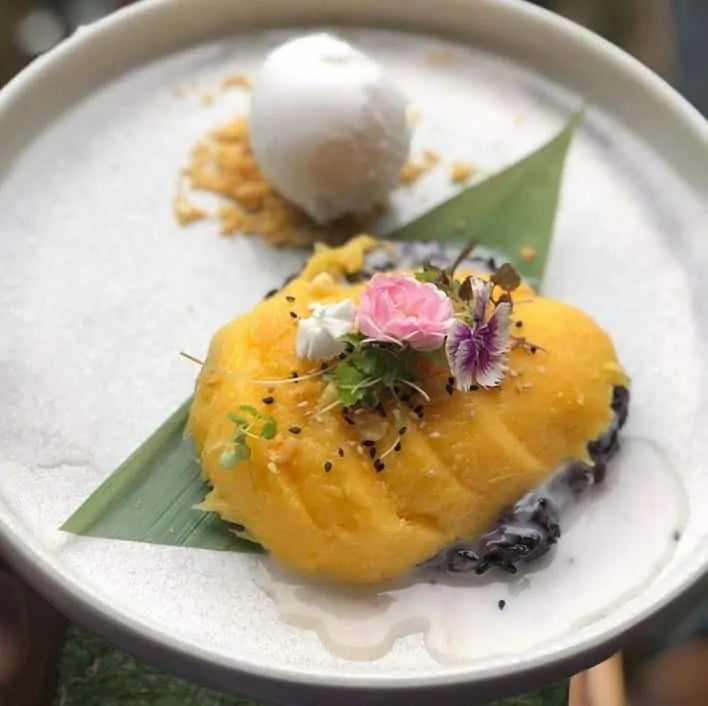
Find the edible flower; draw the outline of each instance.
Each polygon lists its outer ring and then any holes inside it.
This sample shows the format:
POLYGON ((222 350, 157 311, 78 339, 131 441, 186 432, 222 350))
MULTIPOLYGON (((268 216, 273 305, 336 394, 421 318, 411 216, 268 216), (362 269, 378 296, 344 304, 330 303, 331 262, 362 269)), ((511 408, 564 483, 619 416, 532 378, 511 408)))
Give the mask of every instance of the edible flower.
POLYGON ((356 311, 351 298, 339 302, 328 304, 310 304, 312 316, 300 319, 296 340, 296 352, 299 357, 314 360, 326 360, 344 352, 346 344, 341 338, 354 330, 356 311))
POLYGON ((485 388, 498 386, 506 371, 506 355, 509 350, 511 305, 507 302, 497 303, 492 313, 485 322, 485 317, 490 302, 493 284, 476 278, 471 281, 472 293, 472 311, 471 324, 466 321, 457 319, 453 324, 448 335, 445 348, 450 369, 455 379, 456 387, 460 390, 468 390, 475 384, 485 388))
POLYGON ((420 282, 411 277, 403 275, 388 275, 376 273, 362 292, 358 312, 358 325, 361 333, 370 339, 378 342, 404 344, 415 350, 430 351, 441 348, 448 332, 454 321, 452 304, 448 296, 433 284, 420 282))

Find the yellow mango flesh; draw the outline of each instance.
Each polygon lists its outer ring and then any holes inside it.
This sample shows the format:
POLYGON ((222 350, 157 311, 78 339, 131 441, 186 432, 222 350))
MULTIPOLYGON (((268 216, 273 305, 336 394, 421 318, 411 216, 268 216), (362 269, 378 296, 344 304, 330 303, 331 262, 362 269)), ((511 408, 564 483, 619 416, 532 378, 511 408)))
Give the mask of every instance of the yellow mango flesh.
POLYGON ((389 408, 386 419, 374 413, 354 415, 350 426, 339 407, 316 415, 331 402, 322 376, 282 384, 295 370, 302 376, 319 369, 316 363, 296 358, 295 348, 296 321, 289 312, 308 317, 308 303, 356 298, 362 286, 347 285, 340 276, 361 266, 363 252, 372 246, 370 239, 361 238, 339 249, 320 249, 302 273, 281 292, 223 327, 213 338, 207 360, 198 381, 188 426, 198 447, 204 474, 213 488, 203 506, 242 526, 278 560, 295 570, 346 582, 375 583, 403 574, 456 539, 475 537, 486 530, 503 510, 551 474, 562 461, 573 458, 588 460, 586 445, 607 427, 612 417, 610 406, 613 385, 627 384, 609 337, 584 313, 561 302, 538 296, 526 288, 515 293, 515 332, 540 346, 536 354, 517 348, 509 354, 509 371, 500 388, 448 394, 444 388, 450 373, 431 364, 423 368, 420 384, 432 398, 421 420, 406 407, 389 408), (221 467, 218 459, 236 430, 227 415, 246 403, 276 418, 279 432, 274 440, 249 439, 252 457, 229 470, 221 467), (401 450, 386 454, 384 471, 377 473, 362 440, 375 437, 378 456, 394 446, 401 426, 406 427, 401 450), (262 400, 270 395, 275 401, 267 406, 262 400))

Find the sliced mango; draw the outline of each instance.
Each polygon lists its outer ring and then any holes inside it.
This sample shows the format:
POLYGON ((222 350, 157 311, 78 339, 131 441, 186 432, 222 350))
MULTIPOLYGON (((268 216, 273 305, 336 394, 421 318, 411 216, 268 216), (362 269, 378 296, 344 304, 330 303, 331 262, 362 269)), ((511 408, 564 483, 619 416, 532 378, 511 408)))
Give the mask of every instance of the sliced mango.
POLYGON ((346 415, 337 407, 321 412, 331 402, 317 364, 296 358, 295 347, 297 320, 291 315, 309 316, 308 303, 357 298, 361 285, 348 285, 342 275, 360 269, 365 253, 377 244, 370 238, 357 238, 341 248, 320 248, 298 278, 216 333, 197 385, 189 422, 204 472, 213 489, 204 504, 227 520, 241 525, 276 558, 294 570, 351 583, 374 583, 400 576, 456 539, 471 538, 487 530, 499 514, 569 458, 587 459, 587 443, 601 434, 611 421, 612 387, 627 383, 610 339, 588 315, 564 303, 536 295, 528 288, 516 295, 514 332, 539 346, 535 353, 517 347, 509 356, 510 371, 499 389, 447 393, 447 372, 431 365, 422 371, 421 385, 432 398, 421 419, 406 407, 390 408, 385 418, 373 413, 346 415), (276 418, 279 432, 274 440, 249 439, 252 456, 229 471, 218 462, 235 429, 227 415, 246 403, 276 418), (365 439, 375 439, 376 456, 385 454, 383 471, 376 472, 365 439), (299 382, 285 381, 297 372, 299 382))

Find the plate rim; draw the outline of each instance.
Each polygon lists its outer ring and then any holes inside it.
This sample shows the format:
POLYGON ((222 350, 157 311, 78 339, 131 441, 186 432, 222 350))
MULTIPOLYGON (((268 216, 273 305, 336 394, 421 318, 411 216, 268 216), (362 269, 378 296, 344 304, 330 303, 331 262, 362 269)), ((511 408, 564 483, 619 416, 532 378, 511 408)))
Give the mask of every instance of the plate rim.
MULTIPOLYGON (((193 679, 227 690, 246 689, 259 696, 274 697, 278 686, 297 687, 304 691, 328 689, 344 693, 354 689, 383 694, 436 691, 442 689, 475 687, 490 690, 485 697, 525 688, 532 680, 561 678, 610 653, 620 638, 638 627, 708 575, 708 567, 698 565, 679 580, 673 590, 628 618, 589 638, 555 653, 518 661, 511 672, 506 664, 470 673, 466 664, 440 675, 417 677, 410 673, 383 676, 364 673, 337 677, 291 668, 254 665, 242 659, 213 652, 141 622, 114 608, 103 598, 83 589, 79 583, 55 568, 0 516, 0 546, 10 561, 28 581, 72 618, 142 657, 193 679)), ((540 24, 591 57, 604 59, 667 106, 681 126, 691 131, 708 152, 708 124, 698 111, 665 82, 629 55, 592 32, 546 10, 518 0, 452 0, 447 4, 463 11, 482 8, 490 14, 540 24)), ((35 61, 0 90, 0 123, 13 102, 21 102, 24 92, 54 67, 59 59, 80 53, 106 36, 138 24, 150 13, 168 13, 200 4, 198 0, 145 0, 127 7, 78 32, 35 61)), ((284 5, 287 0, 273 0, 268 6, 284 5)), ((399 29, 410 29, 401 15, 399 29)), ((345 0, 336 3, 343 8, 350 6, 345 0)), ((298 0, 297 5, 307 5, 309 0, 298 0)))

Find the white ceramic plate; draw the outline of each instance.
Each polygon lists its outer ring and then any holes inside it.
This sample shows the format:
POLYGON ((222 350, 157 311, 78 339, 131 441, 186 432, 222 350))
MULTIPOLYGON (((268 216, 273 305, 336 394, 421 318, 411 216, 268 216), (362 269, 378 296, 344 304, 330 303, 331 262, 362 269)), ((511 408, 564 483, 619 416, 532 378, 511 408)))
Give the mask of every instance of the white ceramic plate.
MULTIPOLYGON (((585 666, 613 650, 623 634, 695 582, 707 567, 708 442, 699 432, 708 412, 705 212, 708 183, 708 138, 704 120, 671 89, 626 55, 570 23, 520 2, 481 0, 396 1, 329 1, 326 15, 316 1, 155 0, 139 4, 81 32, 24 72, 0 94, 0 471, 0 544, 30 580, 69 614, 148 659, 215 686, 288 703, 388 703, 403 691, 408 703, 471 703, 531 688, 585 666), (212 222, 181 230, 169 211, 177 174, 194 142, 214 126, 247 109, 247 95, 215 90, 228 72, 252 73, 267 49, 294 32, 271 28, 336 23, 343 34, 386 65, 421 113, 415 148, 434 147, 446 160, 469 159, 487 173, 528 152, 553 134, 584 99, 592 106, 570 154, 545 291, 586 308, 611 332, 633 380, 633 402, 625 449, 606 488, 588 501, 546 566, 520 579, 414 586, 384 596, 388 614, 359 602, 340 604, 319 590, 294 591, 278 608, 263 590, 264 570, 242 555, 69 537, 56 528, 118 463, 189 393, 195 372, 175 355, 180 348, 202 353, 214 328, 249 305, 296 267, 301 256, 267 249, 254 239, 220 239, 212 222), (304 628, 290 624, 315 599, 304 628)), ((409 218, 451 190, 443 170, 394 197, 396 219, 409 218)))

